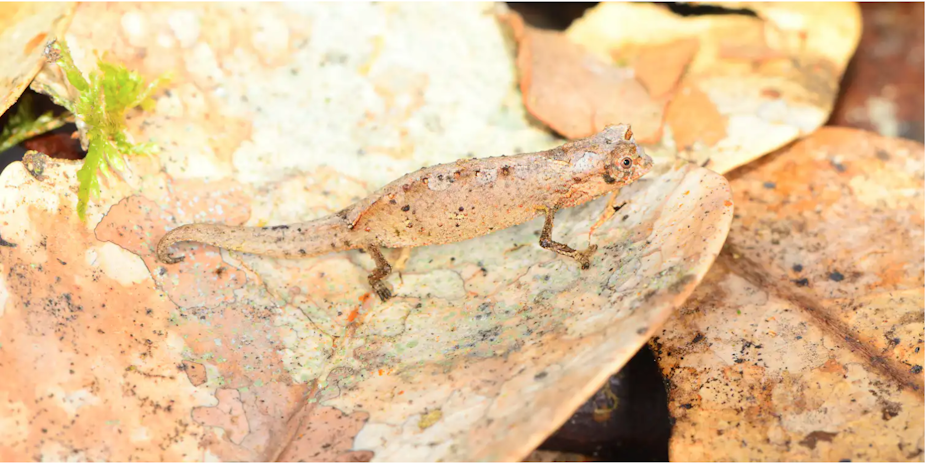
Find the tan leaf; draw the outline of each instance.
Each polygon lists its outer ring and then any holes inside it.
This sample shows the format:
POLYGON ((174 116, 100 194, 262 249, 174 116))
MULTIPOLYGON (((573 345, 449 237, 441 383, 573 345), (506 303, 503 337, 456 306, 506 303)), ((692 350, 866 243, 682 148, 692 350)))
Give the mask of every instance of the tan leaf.
POLYGON ((719 4, 727 8, 751 9, 758 17, 743 15, 720 15, 678 16, 662 5, 639 3, 602 3, 591 9, 565 32, 566 37, 600 59, 634 68, 636 78, 652 89, 674 88, 666 96, 670 101, 660 138, 648 147, 655 159, 683 158, 722 173, 749 162, 817 129, 826 122, 836 97, 841 76, 859 40, 861 23, 858 6, 852 3, 781 3, 736 2, 719 4), (697 41, 697 52, 689 59, 682 45, 697 41), (706 121, 693 116, 701 114, 711 115, 706 121), (679 79, 678 72, 683 66, 684 73, 679 79))
POLYGON ((805 140, 730 174, 737 211, 725 249, 701 286, 652 343, 670 385, 670 412, 676 420, 669 456, 676 461, 923 461, 924 424, 923 393, 924 224, 923 145, 844 128, 824 128, 805 140))
MULTIPOLYGON (((169 270, 153 260, 153 245, 170 227, 195 220, 262 225, 309 219, 333 212, 398 176, 418 167, 465 157, 518 153, 559 145, 549 134, 530 125, 517 94, 514 64, 491 4, 225 4, 87 3, 80 6, 67 37, 79 66, 91 65, 94 49, 109 50, 113 59, 149 75, 172 70, 177 77, 151 113, 134 112, 128 128, 136 141, 155 139, 164 151, 153 160, 134 160, 128 180, 110 183, 88 208, 86 224, 75 217, 77 163, 45 159, 41 181, 17 162, 0 174, 0 232, 9 245, 0 249, 0 377, 21 381, 0 386, 0 459, 11 460, 511 460, 523 459, 653 335, 696 286, 720 250, 733 215, 727 180, 694 165, 665 166, 619 193, 626 205, 590 237, 600 247, 587 271, 537 246, 538 220, 468 242, 413 250, 401 274, 389 278, 398 296, 384 305, 368 295, 369 257, 356 251, 303 260, 273 260, 189 244, 192 257, 169 270)), ((608 200, 602 200, 558 214, 555 235, 580 247, 608 200)))
POLYGON ((608 125, 632 121, 635 137, 641 144, 659 141, 665 101, 652 98, 644 85, 634 78, 632 69, 616 67, 591 55, 580 46, 569 41, 561 32, 541 30, 526 25, 515 12, 506 16, 519 43, 517 61, 525 107, 537 118, 565 137, 573 139, 587 137, 602 130, 608 125))
POLYGON ((72 19, 76 4, 72 2, 10 2, 0 4, 0 61, 0 116, 13 105, 45 63, 43 52, 47 42, 63 34, 72 19))

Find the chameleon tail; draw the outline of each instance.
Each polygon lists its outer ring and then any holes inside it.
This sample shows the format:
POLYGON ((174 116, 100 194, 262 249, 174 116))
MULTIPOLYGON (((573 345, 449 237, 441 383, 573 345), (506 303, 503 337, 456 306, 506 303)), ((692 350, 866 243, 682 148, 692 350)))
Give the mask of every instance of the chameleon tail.
POLYGON ((364 246, 363 242, 355 239, 356 233, 348 227, 344 220, 334 215, 299 224, 264 227, 249 227, 202 223, 184 225, 170 231, 157 243, 156 252, 158 260, 167 264, 177 263, 183 260, 184 256, 176 256, 168 253, 172 245, 182 242, 197 242, 239 252, 279 258, 305 258, 331 252, 353 249, 364 246))

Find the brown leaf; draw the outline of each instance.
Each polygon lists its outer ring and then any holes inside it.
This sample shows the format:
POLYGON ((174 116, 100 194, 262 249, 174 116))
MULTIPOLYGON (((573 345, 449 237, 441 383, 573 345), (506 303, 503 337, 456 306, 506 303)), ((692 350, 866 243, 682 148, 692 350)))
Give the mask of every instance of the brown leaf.
MULTIPOLYGON (((355 251, 303 260, 274 260, 188 244, 184 263, 167 268, 153 260, 152 245, 174 225, 198 220, 265 226, 305 220, 338 211, 392 179, 424 165, 549 148, 560 144, 528 121, 517 94, 513 59, 504 46, 504 32, 483 4, 239 4, 81 3, 67 37, 79 67, 93 62, 93 50, 108 50, 114 59, 148 76, 170 70, 177 76, 150 112, 134 112, 128 128, 134 141, 156 140, 163 150, 157 157, 133 159, 126 180, 108 183, 88 209, 86 224, 75 217, 77 163, 46 159, 41 181, 16 162, 0 175, 1 234, 13 247, 0 247, 0 377, 22 381, 0 386, 0 455, 7 460, 367 460, 521 460, 641 347, 693 290, 718 254, 732 219, 731 193, 725 178, 692 165, 665 166, 620 192, 621 212, 599 227, 590 240, 600 246, 588 271, 537 246, 540 220, 467 242, 413 250, 402 272, 389 279, 398 296, 385 305, 368 296, 369 256, 355 251)), ((558 213, 555 234, 567 243, 582 247, 607 199, 558 213)))
POLYGON ((6 2, 0 4, 0 61, 0 116, 13 105, 45 63, 43 55, 45 45, 48 41, 64 34, 73 16, 76 4, 72 2, 6 2))
POLYGON ((723 3, 723 7, 751 9, 758 17, 735 14, 678 16, 662 5, 642 3, 604 3, 590 9, 565 32, 566 37, 600 59, 612 59, 636 70, 637 78, 653 89, 674 89, 664 96, 671 101, 659 138, 648 146, 654 159, 669 162, 681 158, 723 173, 749 162, 817 129, 827 120, 837 93, 841 75, 858 42, 860 27, 858 6, 851 3, 723 3), (697 41, 697 49, 691 59, 682 45, 697 41))
POLYGON ((730 174, 737 211, 725 249, 706 279, 653 343, 670 386, 670 411, 677 421, 669 449, 672 461, 902 461, 923 459, 923 375, 924 237, 923 145, 844 128, 823 128, 808 139, 730 174))
MULTIPOLYGON (((673 90, 700 46, 697 38, 685 38, 666 43, 649 46, 643 46, 634 62, 634 72, 637 79, 645 86, 651 97, 656 99, 661 97, 673 90)), ((619 54, 616 58, 621 58, 619 54)))
POLYGON ((562 33, 537 29, 525 24, 517 13, 509 13, 508 20, 519 43, 517 62, 520 74, 520 84, 525 106, 531 114, 565 137, 573 139, 590 136, 608 125, 631 121, 636 139, 642 143, 654 142, 659 139, 665 102, 653 99, 642 84, 634 78, 632 69, 616 67, 591 55, 579 45, 570 42, 562 33))
POLYGON ((847 69, 842 84, 841 94, 829 123, 833 125, 848 126, 871 130, 888 137, 904 137, 924 142, 924 78, 924 2, 886 2, 872 3, 864 2, 860 4, 863 22, 862 33, 858 49, 847 69))

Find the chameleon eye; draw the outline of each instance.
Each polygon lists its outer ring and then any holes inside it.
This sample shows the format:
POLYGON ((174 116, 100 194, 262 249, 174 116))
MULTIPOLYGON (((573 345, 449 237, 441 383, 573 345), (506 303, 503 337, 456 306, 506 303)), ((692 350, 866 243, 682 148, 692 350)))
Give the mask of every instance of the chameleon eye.
POLYGON ((624 156, 626 157, 621 158, 618 163, 620 168, 627 170, 631 168, 633 164, 633 160, 628 156, 624 156))

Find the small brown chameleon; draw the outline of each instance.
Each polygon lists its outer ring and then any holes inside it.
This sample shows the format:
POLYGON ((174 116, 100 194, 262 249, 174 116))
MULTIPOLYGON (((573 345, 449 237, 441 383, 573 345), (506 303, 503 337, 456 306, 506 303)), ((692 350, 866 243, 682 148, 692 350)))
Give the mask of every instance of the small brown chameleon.
POLYGON ((654 163, 635 142, 629 125, 612 125, 594 135, 546 151, 478 159, 465 159, 423 168, 393 181, 364 199, 337 213, 305 223, 264 227, 248 227, 200 223, 181 226, 167 233, 157 245, 157 258, 168 265, 183 260, 168 253, 170 247, 177 242, 194 241, 241 252, 281 258, 297 258, 362 248, 375 260, 376 267, 367 278, 380 300, 388 300, 393 293, 384 280, 392 271, 380 248, 406 248, 458 242, 524 223, 542 214, 546 219, 539 241, 541 247, 575 259, 584 270, 590 267, 590 257, 598 246, 578 251, 552 239, 553 220, 556 210, 582 204, 634 182, 650 170, 654 163))

